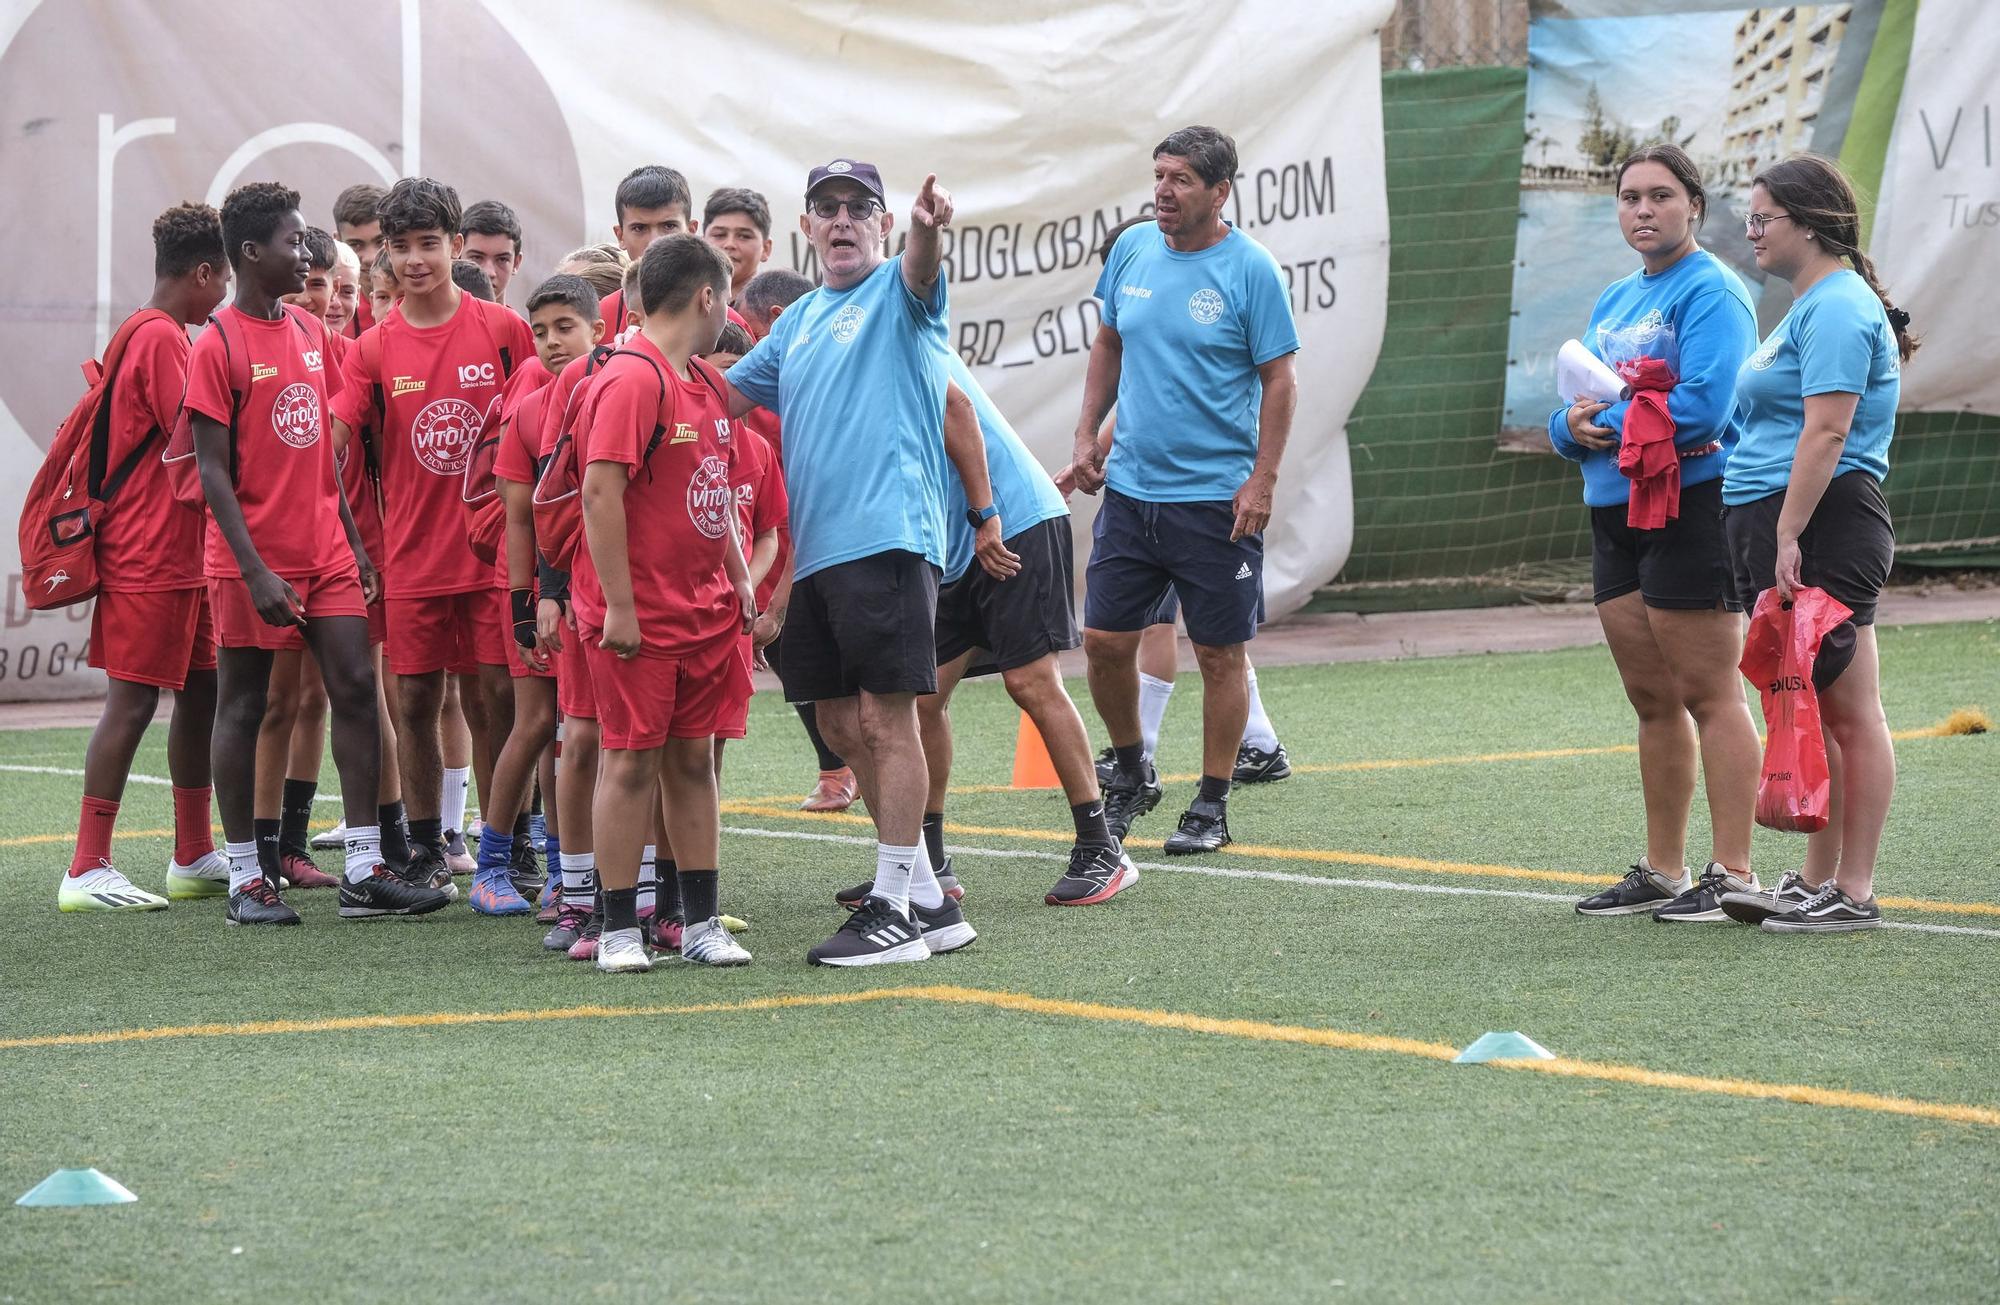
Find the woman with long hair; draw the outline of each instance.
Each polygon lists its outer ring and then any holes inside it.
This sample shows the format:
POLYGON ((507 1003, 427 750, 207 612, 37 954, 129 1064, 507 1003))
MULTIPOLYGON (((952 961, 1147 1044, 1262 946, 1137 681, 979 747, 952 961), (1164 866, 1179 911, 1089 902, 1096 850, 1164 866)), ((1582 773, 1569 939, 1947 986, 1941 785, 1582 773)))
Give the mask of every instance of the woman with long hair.
POLYGON ((1645 807, 1646 851, 1620 882, 1575 904, 1585 916, 1649 913, 1662 922, 1720 921, 1723 893, 1759 891, 1749 860, 1759 756, 1757 736, 1736 670, 1744 639, 1722 522, 1722 475, 1741 430, 1734 416, 1737 371, 1755 345, 1755 315, 1742 280, 1697 243, 1708 201, 1697 166, 1679 146, 1664 144, 1640 149, 1621 163, 1617 179, 1617 210, 1623 235, 1643 265, 1605 290, 1595 305, 1583 343, 1625 377, 1633 394, 1616 403, 1578 401, 1551 414, 1548 433, 1556 452, 1581 464, 1593 535, 1593 592, 1600 623, 1638 722, 1639 767, 1645 807), (1711 826, 1711 857, 1697 876, 1684 863, 1698 757, 1705 776, 1711 826))

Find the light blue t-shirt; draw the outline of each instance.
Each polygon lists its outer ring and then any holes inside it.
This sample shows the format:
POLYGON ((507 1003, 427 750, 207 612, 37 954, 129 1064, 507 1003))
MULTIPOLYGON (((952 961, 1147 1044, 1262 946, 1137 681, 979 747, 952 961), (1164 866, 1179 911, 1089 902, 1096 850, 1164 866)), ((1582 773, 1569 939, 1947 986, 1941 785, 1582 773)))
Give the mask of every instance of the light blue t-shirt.
MULTIPOLYGON (((982 430, 994 505, 999 509, 1002 533, 1008 538, 1042 522, 1069 514, 1067 504, 1043 469, 955 351, 947 350, 946 359, 949 377, 970 399, 982 430)), ((973 564, 976 535, 966 516, 969 505, 962 481, 954 470, 947 473, 945 515, 947 547, 942 579, 945 584, 961 578, 973 564)))
POLYGON ((1737 413, 1744 430, 1725 471, 1723 496, 1725 504, 1744 504, 1786 490, 1804 421, 1804 397, 1837 392, 1860 396, 1834 476, 1860 469, 1884 481, 1888 474, 1887 456, 1900 389, 1900 358, 1895 337, 1880 299, 1857 272, 1844 268, 1823 278, 1800 297, 1739 371, 1736 391, 1737 413))
POLYGON ((1156 222, 1131 227, 1115 244, 1096 288, 1104 323, 1118 333, 1123 349, 1112 449, 1105 470, 1107 483, 1122 494, 1150 503, 1230 500, 1251 473, 1258 444, 1262 386, 1257 367, 1300 349, 1282 268, 1265 248, 1233 227, 1217 245, 1192 254, 1171 250, 1156 222))
POLYGON ((940 568, 944 564, 946 482, 955 479, 945 455, 942 431, 948 337, 946 278, 941 270, 929 299, 919 299, 903 283, 900 255, 887 259, 862 281, 842 291, 822 286, 787 307, 768 336, 728 371, 727 378, 743 395, 779 414, 783 422, 783 457, 796 578, 860 557, 897 550, 919 554, 940 568))
MULTIPOLYGON (((1667 409, 1675 424, 1675 446, 1684 450, 1720 441, 1719 452, 1680 459, 1682 489, 1719 478, 1742 430, 1734 412, 1738 368, 1757 346, 1755 315, 1748 292, 1739 277, 1710 253, 1698 248, 1655 276, 1640 269, 1612 284, 1600 295, 1581 341, 1600 359, 1612 364, 1624 358, 1652 356, 1669 362, 1679 380, 1667 394, 1667 409)), ((1570 438, 1566 406, 1554 411, 1547 426, 1553 448, 1562 456, 1582 464, 1585 503, 1593 508, 1627 504, 1632 482, 1618 470, 1619 449, 1587 450, 1570 438)), ((1630 400, 1606 408, 1595 420, 1621 438, 1630 400)))

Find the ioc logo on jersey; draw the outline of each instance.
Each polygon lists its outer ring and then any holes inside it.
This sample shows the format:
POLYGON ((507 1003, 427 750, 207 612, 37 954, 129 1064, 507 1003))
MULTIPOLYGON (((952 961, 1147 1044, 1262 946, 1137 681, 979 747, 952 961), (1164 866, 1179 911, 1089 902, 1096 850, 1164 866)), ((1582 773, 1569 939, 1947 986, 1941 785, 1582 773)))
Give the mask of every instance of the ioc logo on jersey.
POLYGON ((281 391, 272 403, 271 424, 274 431, 284 443, 296 448, 307 448, 318 440, 321 429, 321 407, 317 390, 307 383, 295 382, 281 391))
POLYGON ((867 308, 857 304, 850 304, 840 309, 834 318, 831 327, 831 332, 836 341, 844 344, 850 342, 857 333, 867 314, 867 308))
POLYGON ((457 369, 458 386, 463 389, 478 388, 496 384, 496 367, 490 363, 461 364, 457 369))
POLYGON ((1195 321, 1204 325, 1212 324, 1221 318, 1224 308, 1224 300, 1218 292, 1210 288, 1203 288, 1192 295, 1188 304, 1189 313, 1195 321))
POLYGON ((709 456, 702 459, 690 479, 687 494, 687 504, 690 520, 699 533, 710 540, 722 538, 734 513, 734 495, 729 484, 727 463, 720 457, 709 456))
POLYGON ((482 415, 472 404, 460 398, 445 398, 434 401, 420 411, 411 428, 411 445, 416 458, 427 470, 440 475, 463 474, 472 443, 483 423, 482 415))

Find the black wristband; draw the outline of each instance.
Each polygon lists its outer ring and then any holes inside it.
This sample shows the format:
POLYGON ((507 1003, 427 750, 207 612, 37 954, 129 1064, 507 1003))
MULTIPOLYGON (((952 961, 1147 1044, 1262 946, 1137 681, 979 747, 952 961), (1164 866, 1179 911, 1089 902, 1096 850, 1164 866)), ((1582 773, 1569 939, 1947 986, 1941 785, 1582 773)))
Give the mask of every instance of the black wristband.
POLYGON ((569 599, 570 576, 568 572, 553 567, 538 552, 537 559, 539 592, 541 596, 567 606, 569 599))
POLYGON ((535 647, 537 637, 536 602, 534 591, 529 588, 514 588, 509 591, 514 640, 523 648, 535 647))

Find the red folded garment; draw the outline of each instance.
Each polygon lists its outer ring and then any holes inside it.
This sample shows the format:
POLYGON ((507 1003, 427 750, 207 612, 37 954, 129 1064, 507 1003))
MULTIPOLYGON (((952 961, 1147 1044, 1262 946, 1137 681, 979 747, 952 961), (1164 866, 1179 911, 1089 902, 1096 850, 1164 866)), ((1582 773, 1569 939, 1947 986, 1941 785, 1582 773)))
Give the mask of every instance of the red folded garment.
POLYGON ((1658 529, 1677 518, 1680 493, 1680 460, 1675 447, 1676 425, 1668 410, 1667 395, 1678 380, 1666 362, 1649 356, 1618 363, 1617 372, 1634 389, 1624 424, 1617 466, 1631 482, 1628 504, 1628 525, 1640 529, 1658 529))

